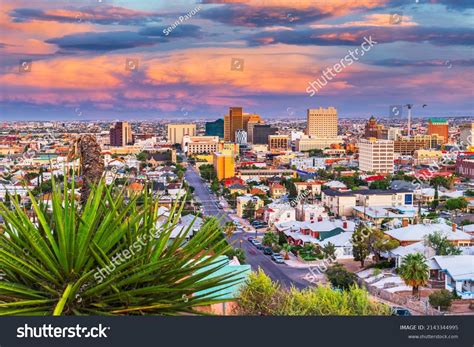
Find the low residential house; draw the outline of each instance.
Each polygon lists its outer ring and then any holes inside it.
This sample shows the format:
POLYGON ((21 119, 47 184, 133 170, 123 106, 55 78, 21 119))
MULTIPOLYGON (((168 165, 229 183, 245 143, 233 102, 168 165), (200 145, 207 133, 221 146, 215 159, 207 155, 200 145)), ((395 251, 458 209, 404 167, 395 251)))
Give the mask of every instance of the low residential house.
POLYGON ((260 188, 255 187, 253 188, 249 191, 249 194, 254 195, 264 196, 266 195, 266 191, 265 191, 260 188))
POLYGON ((269 226, 273 226, 275 223, 279 223, 292 221, 296 221, 296 212, 295 208, 288 203, 272 203, 266 206, 264 214, 263 219, 269 226))
POLYGON ((204 312, 215 315, 233 315, 235 311, 237 303, 237 300, 241 287, 251 273, 251 266, 246 264, 241 265, 235 257, 231 261, 225 256, 219 256, 213 263, 199 270, 198 274, 207 271, 215 267, 220 267, 219 269, 203 279, 204 280, 221 276, 230 276, 227 280, 233 281, 230 285, 226 284, 206 290, 198 292, 193 295, 203 297, 207 296, 214 298, 221 299, 223 302, 210 305, 197 307, 198 311, 204 312))
POLYGON ((133 182, 127 186, 127 195, 130 197, 134 195, 139 194, 143 191, 144 188, 143 184, 137 183, 139 182, 133 182))
POLYGON ((303 182, 294 182, 298 195, 306 194, 309 198, 313 198, 317 196, 320 196, 321 192, 321 187, 327 182, 323 181, 307 180, 309 181, 303 182))
POLYGON ((247 204, 251 201, 252 201, 255 206, 255 210, 259 210, 258 209, 263 207, 264 205, 264 201, 258 197, 256 196, 252 196, 248 194, 245 194, 247 195, 237 197, 237 203, 236 208, 238 217, 243 217, 247 204))
POLYGON ((336 216, 351 216, 355 206, 369 207, 373 207, 377 206, 382 207, 390 207, 413 206, 413 192, 406 190, 398 190, 366 189, 362 189, 350 191, 339 191, 331 189, 323 189, 321 198, 324 205, 336 216))
POLYGON ((454 291, 463 299, 474 299, 474 255, 451 255, 449 256, 434 256, 430 261, 430 273, 431 277, 441 281, 444 280, 444 286, 448 291, 454 291))
POLYGON ((317 221, 321 221, 328 218, 328 214, 323 206, 319 204, 300 204, 296 206, 296 210, 297 220, 302 221, 308 221, 313 223, 317 221))
MULTIPOLYGON (((436 192, 434 188, 429 187, 427 188, 417 189, 414 191, 415 195, 415 198, 423 204, 427 204, 433 202, 436 192)), ((463 196, 463 191, 453 190, 449 191, 441 188, 438 191, 438 196, 439 200, 444 200, 452 198, 458 198, 463 196)))
MULTIPOLYGON (((186 240, 188 240, 194 236, 200 229, 204 222, 202 218, 195 216, 191 214, 187 214, 189 215, 181 216, 178 222, 174 227, 170 234, 170 238, 174 239, 186 233, 186 240)), ((158 231, 162 230, 161 228, 166 222, 169 216, 170 208, 164 207, 163 206, 158 208, 158 218, 156 223, 156 227, 158 231)))
POLYGON ((275 183, 270 185, 270 193, 271 197, 275 199, 279 199, 286 194, 286 188, 282 185, 279 183, 275 183))
POLYGON ((184 196, 186 194, 186 190, 183 188, 181 183, 170 183, 166 186, 166 190, 168 194, 169 195, 174 199, 180 198, 184 196))
POLYGON ((228 178, 224 180, 224 186, 228 188, 233 185, 236 184, 244 185, 243 184, 245 183, 244 180, 243 180, 239 178, 234 176, 235 177, 228 178))
POLYGON ((337 216, 348 216, 352 215, 353 207, 356 206, 356 196, 350 191, 346 192, 342 192, 335 190, 330 189, 326 189, 322 191, 321 198, 323 203, 329 210, 333 214, 337 216))
POLYGON ((435 255, 435 251, 430 247, 426 244, 425 240, 397 247, 396 248, 382 254, 383 257, 395 260, 395 267, 399 267, 404 257, 410 254, 416 253, 420 253, 424 255, 428 259, 435 255))
POLYGON ((228 187, 228 188, 231 194, 237 193, 238 194, 246 194, 247 192, 247 186, 246 186, 242 184, 234 184, 228 187))
POLYGON ((467 225, 461 226, 461 229, 465 232, 473 236, 474 238, 474 224, 469 224, 471 225, 467 225))
POLYGON ((432 224, 426 223, 428 224, 417 224, 389 230, 385 231, 385 234, 389 235, 390 237, 399 241, 401 246, 405 246, 425 240, 427 236, 438 232, 447 237, 449 241, 450 241, 457 246, 470 246, 472 243, 472 236, 456 228, 456 224, 449 225, 445 223, 440 223, 432 224))
POLYGON ((358 206, 353 206, 353 215, 365 221, 369 221, 379 228, 383 224, 393 226, 406 226, 409 224, 413 224, 417 218, 418 214, 417 208, 413 206, 400 206, 396 207, 386 206, 376 206, 372 207, 358 206))
POLYGON ((336 259, 353 259, 353 246, 351 240, 352 240, 353 232, 343 232, 331 237, 329 237, 319 242, 319 246, 323 247, 329 244, 334 245, 335 249, 335 255, 336 259))
POLYGON ((347 186, 343 183, 339 181, 334 180, 332 181, 327 182, 323 185, 329 189, 338 190, 347 190, 347 186))
POLYGON ((296 245, 302 245, 306 243, 318 244, 324 240, 345 232, 354 232, 356 226, 354 222, 345 220, 326 220, 328 219, 312 223, 308 222, 293 221, 275 224, 275 229, 286 236, 288 243, 296 245))

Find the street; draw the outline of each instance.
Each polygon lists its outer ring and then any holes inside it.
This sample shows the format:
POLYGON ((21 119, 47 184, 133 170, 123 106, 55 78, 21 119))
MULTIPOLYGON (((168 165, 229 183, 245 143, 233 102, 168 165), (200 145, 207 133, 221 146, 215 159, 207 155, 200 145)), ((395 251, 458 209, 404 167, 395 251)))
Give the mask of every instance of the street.
MULTIPOLYGON (((228 239, 234 248, 242 247, 246 253, 246 263, 250 265, 254 271, 260 267, 273 281, 278 282, 282 285, 288 288, 294 286, 300 289, 307 287, 311 284, 302 278, 309 272, 304 268, 292 268, 285 264, 277 264, 273 262, 269 256, 264 255, 262 251, 256 249, 247 239, 247 237, 256 235, 252 232, 236 232, 228 239)), ((207 187, 194 167, 189 164, 185 175, 186 180, 190 186, 194 187, 194 195, 197 201, 202 203, 204 215, 209 216, 214 216, 222 219, 223 224, 232 220, 228 214, 217 207, 218 200, 215 195, 208 191, 207 187)))

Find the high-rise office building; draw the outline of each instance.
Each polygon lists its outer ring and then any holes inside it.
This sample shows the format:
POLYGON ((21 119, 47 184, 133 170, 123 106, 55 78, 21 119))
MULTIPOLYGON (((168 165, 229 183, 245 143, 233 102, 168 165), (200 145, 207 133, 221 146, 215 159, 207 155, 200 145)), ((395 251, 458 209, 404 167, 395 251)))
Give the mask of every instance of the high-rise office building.
POLYGON ((449 139, 449 135, 448 124, 447 120, 442 118, 430 118, 428 121, 428 135, 434 135, 443 136, 444 140, 444 143, 447 143, 449 139))
POLYGON ((196 136, 196 125, 194 124, 168 124, 167 127, 167 134, 168 142, 172 144, 181 144, 184 136, 196 136))
POLYGON ((205 135, 208 136, 217 136, 221 138, 224 138, 224 119, 217 119, 216 121, 210 122, 206 122, 205 125, 205 135))
POLYGON ((359 148, 359 169, 364 172, 385 173, 393 173, 394 169, 394 142, 390 140, 382 140, 374 138, 370 138, 368 139, 361 139, 358 144, 359 148))
POLYGON ((245 130, 241 129, 240 129, 236 131, 235 138, 236 138, 235 142, 240 145, 246 145, 247 143, 247 133, 245 130))
POLYGON ((306 134, 310 136, 323 137, 330 138, 337 137, 338 129, 338 116, 337 111, 334 107, 330 107, 326 109, 322 108, 316 109, 307 109, 307 123, 306 134))
POLYGON ((110 137, 110 146, 124 146, 133 144, 133 138, 131 126, 128 122, 116 122, 110 129, 109 135, 110 137))
POLYGON ((224 116, 224 140, 234 142, 236 141, 235 137, 236 131, 242 129, 248 132, 248 126, 249 122, 257 122, 261 121, 260 116, 256 114, 251 114, 243 113, 243 109, 240 107, 231 107, 229 110, 229 114, 224 116))
POLYGON ((248 122, 247 127, 247 135, 248 141, 249 143, 253 143, 254 131, 255 126, 258 125, 263 125, 263 121, 262 120, 256 121, 252 120, 248 122))
POLYGON ((253 135, 251 140, 253 144, 268 144, 268 138, 270 135, 274 135, 277 133, 278 129, 279 128, 273 127, 270 125, 258 124, 253 126, 253 135))

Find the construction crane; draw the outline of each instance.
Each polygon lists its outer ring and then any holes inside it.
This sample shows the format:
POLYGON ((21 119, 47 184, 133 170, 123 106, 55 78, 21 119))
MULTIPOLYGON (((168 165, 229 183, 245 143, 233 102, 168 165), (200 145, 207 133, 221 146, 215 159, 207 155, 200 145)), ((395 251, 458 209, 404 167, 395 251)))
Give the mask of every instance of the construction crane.
MULTIPOLYGON (((407 134, 409 138, 411 134, 411 109, 413 108, 414 104, 407 104, 403 106, 408 108, 408 125, 407 134)), ((427 104, 423 104, 422 107, 423 108, 427 107, 428 106, 427 104)))

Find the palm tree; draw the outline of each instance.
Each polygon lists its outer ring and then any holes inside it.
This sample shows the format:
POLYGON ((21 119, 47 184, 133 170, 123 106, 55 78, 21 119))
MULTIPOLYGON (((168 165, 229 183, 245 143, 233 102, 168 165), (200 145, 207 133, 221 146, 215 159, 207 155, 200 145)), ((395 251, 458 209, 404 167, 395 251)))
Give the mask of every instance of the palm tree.
POLYGON ((284 245, 283 243, 282 250, 286 251, 285 252, 285 260, 289 260, 289 252, 290 252, 292 247, 291 244, 287 243, 285 243, 284 245))
POLYGON ((408 255, 404 257, 401 265, 399 268, 399 275, 404 281, 407 285, 412 286, 412 296, 418 296, 420 286, 424 286, 428 283, 429 275, 429 268, 427 264, 426 259, 424 255, 420 253, 414 253, 408 255))
POLYGON ((81 167, 80 172, 82 176, 83 184, 81 190, 81 203, 85 203, 87 200, 92 186, 98 182, 102 177, 104 170, 104 162, 101 156, 101 150, 100 146, 97 142, 95 136, 91 135, 81 135, 75 142, 68 156, 69 160, 79 157, 81 167))
POLYGON ((236 229, 236 225, 232 222, 226 222, 224 227, 224 231, 227 237, 230 238, 232 236, 236 229))
POLYGON ((0 202, 0 214, 5 221, 5 230, 0 235, 0 270, 4 275, 0 285, 0 315, 142 315, 149 314, 172 315, 197 312, 195 307, 221 302, 218 292, 236 283, 235 275, 215 275, 225 265, 216 258, 230 249, 222 237, 218 221, 210 218, 191 239, 186 238, 193 225, 173 239, 170 236, 178 221, 184 205, 175 205, 170 212, 170 218, 163 224, 158 224, 158 202, 146 191, 133 197, 126 201, 124 190, 105 185, 103 179, 94 187, 80 210, 74 197, 74 180, 68 185, 66 177, 62 189, 54 181, 50 207, 37 202, 31 193, 32 208, 36 215, 37 223, 33 223, 19 204, 17 199, 12 200, 12 210, 0 202))

